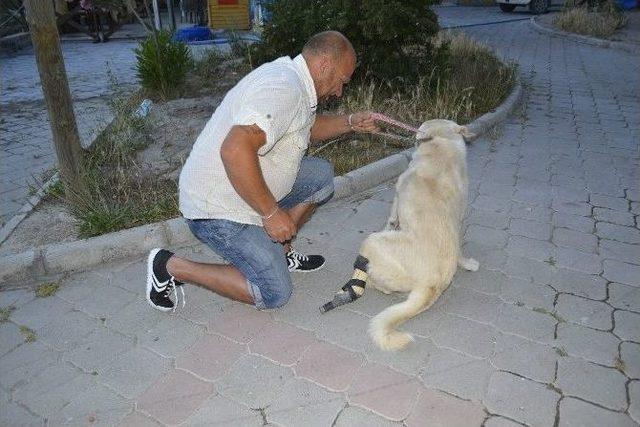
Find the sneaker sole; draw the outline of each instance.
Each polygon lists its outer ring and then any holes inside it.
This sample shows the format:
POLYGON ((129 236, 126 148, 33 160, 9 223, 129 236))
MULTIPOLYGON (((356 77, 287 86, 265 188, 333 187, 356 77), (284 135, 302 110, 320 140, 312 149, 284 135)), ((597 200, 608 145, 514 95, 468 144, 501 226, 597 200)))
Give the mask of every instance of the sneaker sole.
POLYGON ((146 299, 150 306, 157 310, 165 312, 172 311, 172 308, 167 308, 159 306, 153 303, 150 298, 150 294, 153 284, 153 261, 156 255, 162 248, 156 248, 151 250, 148 257, 147 266, 147 271, 146 294, 146 299))
POLYGON ((314 269, 306 270, 299 270, 297 269, 289 270, 289 272, 304 273, 308 273, 318 271, 322 269, 325 265, 326 263, 314 269))

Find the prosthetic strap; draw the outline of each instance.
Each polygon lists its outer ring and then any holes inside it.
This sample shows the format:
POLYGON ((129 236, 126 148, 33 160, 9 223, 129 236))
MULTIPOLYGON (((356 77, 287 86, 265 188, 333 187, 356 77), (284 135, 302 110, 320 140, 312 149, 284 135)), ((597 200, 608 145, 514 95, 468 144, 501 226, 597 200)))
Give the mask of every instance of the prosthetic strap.
POLYGON ((356 300, 364 294, 366 283, 368 276, 367 272, 369 260, 359 254, 354 264, 354 272, 352 277, 335 295, 332 301, 330 301, 319 308, 322 314, 337 307, 356 300))

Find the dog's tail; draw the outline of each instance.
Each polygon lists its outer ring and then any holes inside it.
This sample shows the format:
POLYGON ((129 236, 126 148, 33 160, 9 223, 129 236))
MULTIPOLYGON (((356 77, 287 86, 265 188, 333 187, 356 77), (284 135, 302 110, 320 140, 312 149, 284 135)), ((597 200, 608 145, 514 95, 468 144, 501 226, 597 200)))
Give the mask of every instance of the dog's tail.
POLYGON ((436 288, 430 287, 425 289, 415 289, 411 291, 406 301, 391 306, 387 308, 373 318, 370 323, 369 333, 376 344, 383 350, 399 350, 405 347, 409 342, 413 341, 413 337, 409 333, 397 331, 396 328, 409 319, 426 309, 435 300, 436 288))

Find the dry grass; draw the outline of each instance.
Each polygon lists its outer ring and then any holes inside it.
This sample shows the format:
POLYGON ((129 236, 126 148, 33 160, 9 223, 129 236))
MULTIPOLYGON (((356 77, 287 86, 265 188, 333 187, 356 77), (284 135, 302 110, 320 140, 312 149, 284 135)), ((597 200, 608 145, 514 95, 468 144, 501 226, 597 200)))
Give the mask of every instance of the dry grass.
MULTIPOLYGON (((373 83, 365 83, 349 89, 338 108, 338 113, 365 110, 381 112, 405 122, 417 125, 429 119, 440 118, 450 119, 460 123, 467 123, 500 105, 509 94, 515 81, 516 67, 512 64, 505 64, 487 47, 462 34, 441 34, 435 42, 439 45, 445 43, 449 45, 449 67, 446 73, 439 73, 435 70, 421 77, 418 84, 403 92, 391 91, 389 87, 373 83), (438 74, 447 76, 438 78, 438 74)), ((336 174, 344 173, 403 149, 412 146, 407 143, 399 146, 398 143, 382 137, 356 136, 358 140, 354 143, 354 135, 339 140, 317 154, 335 164, 336 174)))
POLYGON ((36 341, 37 337, 36 332, 33 330, 25 326, 20 326, 19 329, 20 333, 23 335, 25 343, 31 343, 36 341))
POLYGON ((39 285, 36 289, 35 293, 36 297, 40 298, 44 298, 49 297, 53 295, 57 292, 59 288, 59 284, 52 282, 47 282, 39 285))
POLYGON ((601 38, 608 38, 612 36, 616 30, 626 25, 627 17, 612 4, 607 4, 596 10, 592 10, 585 6, 575 7, 569 6, 556 17, 553 22, 556 27, 561 30, 573 33, 601 38))

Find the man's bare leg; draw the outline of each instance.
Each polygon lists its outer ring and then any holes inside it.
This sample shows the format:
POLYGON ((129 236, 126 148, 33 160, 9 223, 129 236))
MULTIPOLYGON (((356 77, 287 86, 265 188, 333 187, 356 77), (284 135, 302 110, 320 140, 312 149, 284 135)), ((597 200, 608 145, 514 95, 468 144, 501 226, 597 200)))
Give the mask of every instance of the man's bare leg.
POLYGON ((249 292, 246 278, 243 275, 236 267, 229 265, 198 263, 174 255, 167 261, 167 269, 168 273, 180 281, 196 284, 212 291, 218 294, 231 299, 249 304, 254 304, 253 296, 249 292))

